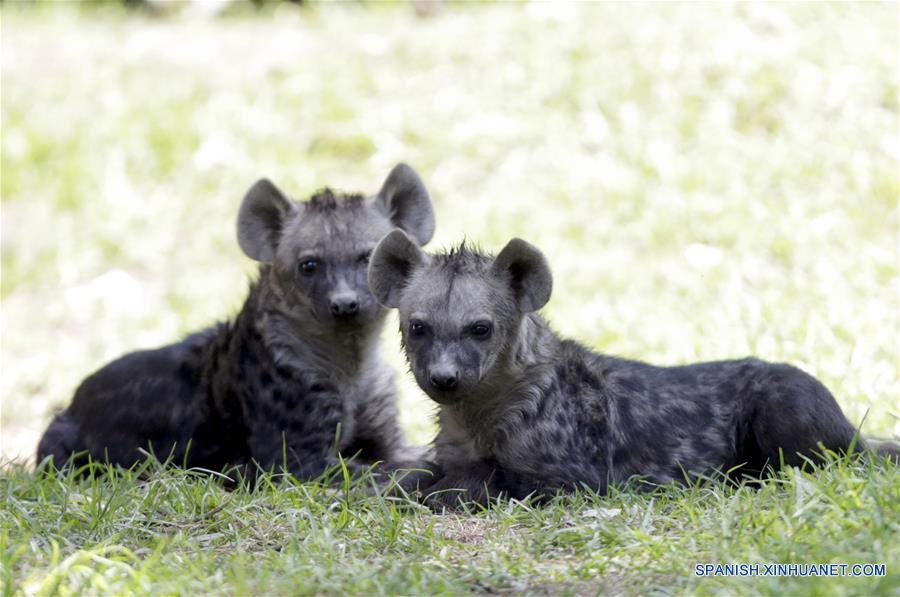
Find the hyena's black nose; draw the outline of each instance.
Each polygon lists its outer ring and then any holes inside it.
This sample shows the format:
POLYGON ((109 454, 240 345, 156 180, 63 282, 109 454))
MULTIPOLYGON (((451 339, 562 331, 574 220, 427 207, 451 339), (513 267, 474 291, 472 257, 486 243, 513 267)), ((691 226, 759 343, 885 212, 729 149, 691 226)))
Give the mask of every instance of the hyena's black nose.
POLYGON ((353 295, 340 295, 331 298, 330 303, 330 310, 332 314, 337 317, 342 317, 355 315, 359 310, 359 301, 357 296, 353 295))
POLYGON ((430 374, 430 381, 433 386, 442 391, 451 390, 457 386, 459 378, 459 375, 457 371, 447 368, 434 369, 430 374))

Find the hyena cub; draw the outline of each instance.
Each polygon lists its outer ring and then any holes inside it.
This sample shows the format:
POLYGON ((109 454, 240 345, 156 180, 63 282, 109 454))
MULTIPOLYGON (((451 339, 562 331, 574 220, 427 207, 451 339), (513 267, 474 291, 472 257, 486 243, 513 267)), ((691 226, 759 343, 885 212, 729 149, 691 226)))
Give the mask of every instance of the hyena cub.
POLYGON ((39 443, 38 462, 50 456, 59 467, 73 454, 128 466, 143 458, 139 449, 152 450, 160 459, 172 455, 174 463, 219 470, 233 464, 252 474, 257 464, 265 469, 286 464, 289 472, 301 479, 314 478, 337 461, 336 446, 344 457, 360 454, 355 463, 380 460, 388 467, 415 465, 419 451, 408 444, 398 425, 392 371, 383 361, 378 339, 385 313, 367 289, 367 264, 375 244, 392 229, 401 228, 419 243, 428 243, 434 232, 434 216, 429 194, 417 174, 404 164, 394 167, 377 195, 337 194, 326 188, 305 202, 290 201, 269 180, 260 180, 247 192, 239 211, 237 233, 239 245, 248 256, 261 263, 258 278, 236 318, 187 337, 179 343, 154 350, 135 352, 115 360, 84 380, 69 407, 55 418, 39 443))
POLYGON ((853 447, 855 431, 827 389, 819 381, 792 366, 747 359, 666 368, 599 354, 554 333, 536 312, 550 299, 553 277, 541 251, 520 239, 513 239, 495 258, 462 247, 443 254, 427 255, 403 231, 394 231, 378 244, 369 267, 369 285, 380 304, 399 309, 402 340, 412 372, 421 388, 439 405, 440 430, 435 442, 437 466, 427 500, 435 507, 456 505, 459 499, 481 502, 502 493, 519 499, 530 494, 545 495, 583 485, 604 492, 608 484, 639 476, 654 484, 683 480, 688 476, 716 471, 759 475, 770 465, 798 465, 804 456, 814 460, 822 448, 845 452, 853 447))

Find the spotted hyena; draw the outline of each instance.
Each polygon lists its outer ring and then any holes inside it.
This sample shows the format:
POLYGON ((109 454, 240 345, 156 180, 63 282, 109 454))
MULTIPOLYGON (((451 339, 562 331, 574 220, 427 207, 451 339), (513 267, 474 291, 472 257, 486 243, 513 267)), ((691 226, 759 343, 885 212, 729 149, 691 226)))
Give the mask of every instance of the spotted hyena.
POLYGON ((218 470, 230 465, 268 468, 284 464, 289 472, 302 479, 314 478, 337 461, 337 450, 346 457, 359 453, 359 461, 383 461, 389 466, 415 464, 419 452, 408 444, 398 424, 392 370, 384 363, 378 339, 385 313, 368 290, 366 273, 369 257, 378 240, 393 229, 400 228, 418 243, 428 243, 435 228, 430 196, 416 172, 402 164, 394 168, 376 196, 336 193, 326 188, 302 203, 290 200, 268 180, 259 180, 245 195, 238 215, 237 236, 242 251, 262 265, 238 317, 196 333, 171 346, 126 354, 82 381, 69 407, 57 415, 39 443, 38 462, 50 457, 59 466, 73 454, 128 466, 143 458, 141 450, 150 450, 161 458, 171 457, 175 463, 218 470))
POLYGON ((844 451, 863 447, 854 441, 855 431, 828 390, 812 376, 790 365, 769 363, 753 358, 664 368, 593 352, 576 342, 560 338, 536 312, 550 299, 553 278, 543 254, 527 242, 514 238, 495 258, 463 247, 442 254, 428 255, 403 231, 393 231, 377 246, 368 270, 373 295, 386 307, 398 308, 403 345, 413 374, 421 388, 439 405, 440 430, 435 442, 437 467, 428 491, 432 506, 455 505, 460 497, 478 502, 502 493, 519 498, 583 486, 602 491, 611 483, 642 476, 651 486, 716 471, 759 475, 771 465, 797 465, 825 450, 844 451))

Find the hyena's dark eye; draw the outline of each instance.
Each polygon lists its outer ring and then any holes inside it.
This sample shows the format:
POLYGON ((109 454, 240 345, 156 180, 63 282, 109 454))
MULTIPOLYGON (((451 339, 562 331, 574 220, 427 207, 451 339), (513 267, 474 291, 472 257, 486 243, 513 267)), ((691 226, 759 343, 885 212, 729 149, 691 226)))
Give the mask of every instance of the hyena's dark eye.
POLYGON ((358 262, 362 264, 368 264, 370 260, 372 252, 372 249, 361 254, 358 258, 358 262))
POLYGON ((471 326, 470 331, 473 336, 480 338, 485 338, 489 337, 492 331, 492 325, 488 322, 477 322, 471 326))
POLYGON ((412 321, 409 325, 409 335, 412 337, 421 337, 425 335, 426 331, 426 325, 419 321, 412 321))
POLYGON ((300 262, 299 267, 301 273, 308 276, 314 273, 318 267, 318 262, 314 259, 306 259, 300 262))

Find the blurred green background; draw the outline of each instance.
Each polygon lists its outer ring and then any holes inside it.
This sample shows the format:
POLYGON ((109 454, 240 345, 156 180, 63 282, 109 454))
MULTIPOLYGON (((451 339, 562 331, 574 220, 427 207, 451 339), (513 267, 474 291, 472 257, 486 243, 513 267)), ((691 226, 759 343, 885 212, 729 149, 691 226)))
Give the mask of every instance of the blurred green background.
MULTIPOLYGON (((668 364, 750 355, 797 364, 826 382, 855 424, 868 412, 864 432, 900 436, 898 229, 898 4, 431 4, 225 5, 172 3, 155 10, 118 5, 5 3, 2 10, 2 456, 29 458, 53 410, 65 406, 82 377, 124 351, 166 344, 193 330, 237 313, 256 267, 235 244, 235 216, 244 190, 264 175, 299 199, 321 186, 374 193, 393 163, 406 160, 420 172, 435 200, 439 230, 432 247, 447 246, 465 237, 495 251, 516 235, 544 249, 555 272, 555 293, 545 313, 557 329, 601 351, 668 364)), ((393 319, 384 335, 402 388, 404 426, 418 442, 431 439, 431 406, 406 376, 393 319)))

